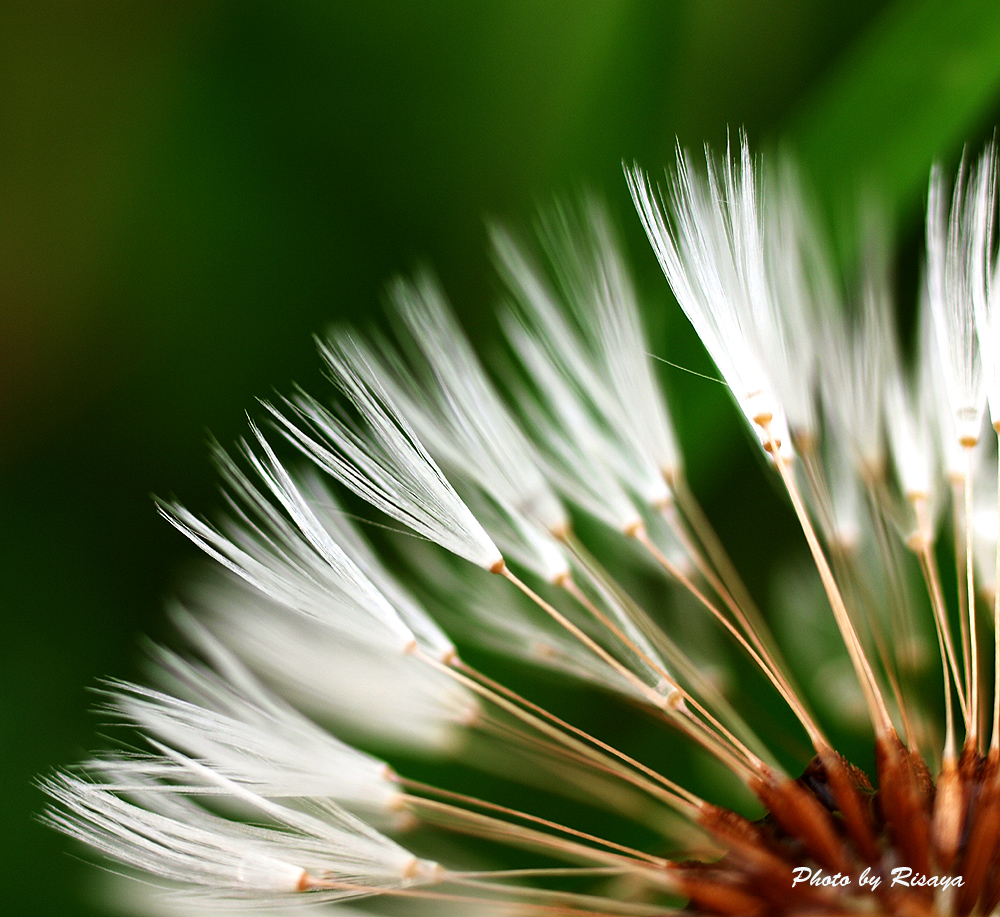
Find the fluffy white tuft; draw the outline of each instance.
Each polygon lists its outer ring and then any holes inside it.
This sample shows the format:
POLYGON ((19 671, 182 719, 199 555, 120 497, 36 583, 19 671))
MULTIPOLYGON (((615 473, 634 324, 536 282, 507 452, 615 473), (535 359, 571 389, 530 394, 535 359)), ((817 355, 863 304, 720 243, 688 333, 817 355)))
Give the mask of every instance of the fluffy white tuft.
MULTIPOLYGON (((202 653, 210 657, 220 673, 164 650, 156 652, 161 668, 160 679, 169 683, 175 694, 126 683, 113 683, 106 709, 159 741, 192 756, 226 778, 264 797, 316 797, 332 799, 351 810, 389 825, 397 820, 391 815, 398 805, 400 790, 387 764, 342 742, 260 684, 236 657, 202 626, 186 616, 185 627, 202 653)), ((146 755, 120 760, 115 776, 134 781, 111 789, 127 790, 138 776, 157 778, 163 775, 162 761, 146 755)))
POLYGON ((511 311, 500 315, 506 335, 537 391, 537 396, 523 387, 515 401, 540 450, 540 456, 547 476, 566 497, 582 509, 614 528, 624 531, 631 531, 642 525, 641 514, 620 484, 621 477, 629 477, 628 458, 613 446, 606 431, 600 428, 569 382, 549 356, 540 338, 527 329, 511 311))
MULTIPOLYGON (((595 391, 591 399, 603 408, 603 419, 633 448, 649 457, 669 482, 680 472, 682 461, 669 413, 651 363, 634 287, 619 243, 605 209, 593 198, 586 198, 578 213, 562 200, 541 213, 541 236, 569 307, 580 330, 585 347, 594 364, 594 372, 587 375, 588 388, 602 383, 608 395, 595 391)), ((546 305, 546 300, 529 300, 535 327, 556 342, 570 340, 546 305)), ((573 370, 579 358, 578 348, 564 348, 561 355, 565 369, 573 370)))
MULTIPOLYGON (((46 815, 52 825, 115 860, 164 880, 203 887, 213 896, 267 905, 296 897, 316 881, 340 884, 313 894, 316 899, 350 898, 377 888, 401 887, 436 876, 436 865, 417 860, 412 854, 332 802, 314 803, 311 813, 277 804, 239 786, 206 767, 179 754, 168 752, 164 760, 171 760, 190 781, 200 783, 219 797, 240 805, 266 824, 252 825, 223 817, 154 781, 123 796, 104 788, 88 777, 61 773, 43 785, 56 804, 46 815)), ((110 782, 130 782, 132 774, 115 781, 115 761, 101 762, 101 776, 110 782)))
POLYGON ((460 498, 388 395, 363 347, 347 333, 334 335, 319 347, 334 380, 360 418, 360 426, 322 406, 317 400, 303 394, 289 403, 294 415, 290 418, 271 406, 272 416, 290 441, 351 490, 383 512, 450 551, 487 570, 501 564, 502 555, 460 498))
POLYGON ((889 282, 887 257, 881 246, 870 243, 866 250, 856 308, 849 316, 843 309, 827 314, 822 338, 826 353, 822 366, 821 383, 828 424, 828 435, 837 437, 849 444, 853 460, 869 482, 881 473, 885 460, 883 401, 879 393, 885 392, 887 380, 899 363, 891 318, 893 307, 889 282))
POLYGON ((767 352, 775 357, 768 361, 767 368, 779 393, 793 434, 810 440, 818 436, 816 406, 819 348, 821 344, 820 317, 841 307, 826 247, 810 211, 800 177, 791 160, 785 158, 769 176, 771 193, 763 209, 765 253, 771 295, 766 300, 773 310, 763 328, 772 338, 764 343, 767 352))
POLYGON ((325 724, 333 723, 340 735, 385 748, 432 756, 449 755, 462 745, 465 726, 477 720, 479 705, 472 695, 445 674, 411 656, 387 652, 374 645, 349 641, 320 623, 289 614, 286 609, 246 590, 238 583, 217 582, 205 585, 199 598, 209 614, 208 623, 214 633, 281 694, 325 724))
MULTIPOLYGON (((598 225, 566 226, 567 211, 556 207, 543 224, 542 240, 548 245, 560 288, 554 288, 542 269, 510 234, 495 226, 493 236, 498 264, 513 294, 507 306, 550 370, 546 377, 537 375, 533 366, 526 367, 543 400, 558 401, 569 395, 584 413, 588 427, 581 435, 599 434, 595 442, 621 483, 648 505, 660 505, 672 498, 667 481, 679 472, 680 462, 662 399, 651 392, 654 384, 637 316, 632 314, 631 293, 620 257, 611 247, 610 230, 601 230, 603 216, 594 210, 589 219, 598 225)), ((555 418, 571 436, 577 436, 576 420, 562 416, 557 411, 555 418)), ((514 345, 519 357, 525 361, 524 353, 514 345)))
MULTIPOLYGON (((390 288, 396 312, 410 333, 410 345, 420 366, 418 391, 409 397, 407 415, 441 461, 472 482, 499 503, 551 530, 563 530, 569 523, 564 509, 536 464, 533 449, 490 382, 464 334, 447 307, 442 290, 427 272, 420 273, 413 283, 398 278, 390 288), (419 397, 421 387, 427 398, 419 397)), ((399 395, 407 398, 407 392, 400 390, 399 395)))
POLYGON ((931 171, 926 229, 928 289, 944 383, 959 440, 964 444, 974 444, 979 438, 987 395, 976 318, 988 333, 982 338, 992 343, 992 324, 987 315, 992 252, 992 232, 995 197, 995 160, 993 149, 989 148, 968 175, 964 160, 955 182, 949 210, 946 181, 939 165, 931 171))
POLYGON ((785 352, 783 328, 778 323, 767 274, 758 185, 745 136, 738 154, 718 163, 706 150, 707 176, 698 177, 687 154, 678 149, 676 173, 669 184, 669 207, 637 167, 628 173, 632 195, 656 255, 678 301, 726 381, 739 406, 763 446, 768 446, 761 422, 768 424, 783 453, 791 457, 791 443, 783 404, 767 367, 785 352))

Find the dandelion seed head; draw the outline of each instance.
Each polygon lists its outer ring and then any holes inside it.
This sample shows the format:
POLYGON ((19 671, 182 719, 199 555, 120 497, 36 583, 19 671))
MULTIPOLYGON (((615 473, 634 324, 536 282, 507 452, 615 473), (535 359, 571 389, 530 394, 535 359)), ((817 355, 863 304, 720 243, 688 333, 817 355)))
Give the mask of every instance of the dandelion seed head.
MULTIPOLYGON (((44 819, 112 864, 166 889, 190 913, 284 913, 312 904, 349 917, 352 899, 371 898, 398 914, 661 915, 992 914, 1000 904, 1000 676, 986 660, 1000 645, 1000 605, 991 648, 983 600, 997 601, 997 452, 982 434, 986 400, 997 409, 993 147, 959 173, 950 196, 941 168, 931 174, 919 327, 911 361, 898 332, 886 226, 867 215, 854 288, 840 288, 796 166, 756 163, 744 136, 699 172, 683 150, 660 190, 636 167, 626 174, 640 218, 673 293, 717 366, 803 539, 786 552, 763 610, 689 484, 666 400, 658 384, 626 255, 604 207, 593 195, 541 209, 533 237, 492 226, 494 256, 505 288, 499 318, 507 349, 494 365, 481 362, 428 269, 389 284, 392 335, 336 330, 319 343, 334 395, 297 394, 264 406, 271 428, 255 425, 232 453, 215 446, 227 512, 212 522, 173 502, 160 511, 213 562, 183 590, 174 615, 186 650, 151 649, 156 687, 110 680, 100 694, 118 744, 41 784, 53 802, 44 819), (619 749, 608 723, 576 699, 599 695, 642 721, 619 749), (594 690, 549 709, 537 696, 539 676, 594 690), (832 742, 872 743, 872 777, 850 763, 832 742), (700 778, 697 790, 677 776, 682 740, 700 778), (356 517, 344 489, 374 508, 377 518, 356 517), (896 872, 920 879, 897 888, 896 872)), ((171 905, 142 898, 139 911, 169 914, 171 905)))

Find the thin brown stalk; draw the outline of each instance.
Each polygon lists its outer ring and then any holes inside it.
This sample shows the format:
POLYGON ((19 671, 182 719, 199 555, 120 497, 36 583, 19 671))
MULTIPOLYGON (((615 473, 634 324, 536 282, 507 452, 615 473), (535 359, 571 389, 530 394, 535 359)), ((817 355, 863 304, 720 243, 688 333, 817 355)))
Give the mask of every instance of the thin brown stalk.
MULTIPOLYGON (((647 853, 561 824, 535 815, 467 795, 442 789, 429 784, 400 777, 398 782, 407 790, 439 797, 446 800, 487 810, 527 821, 609 849, 633 858, 643 860, 655 866, 663 867, 667 861, 647 853)), ((422 797, 407 795, 404 799, 417 805, 425 801, 422 797)))
MULTIPOLYGON (((1000 751, 1000 533, 998 531, 995 573, 994 592, 994 705, 991 741, 991 751, 995 752, 1000 751)), ((997 482, 998 498, 997 508, 998 514, 998 525, 1000 525, 1000 424, 996 428, 998 439, 997 482)))
MULTIPOLYGON (((615 634, 664 680, 673 685, 677 684, 661 665, 646 654, 617 627, 586 595, 572 579, 566 579, 562 586, 586 609, 615 634)), ((713 716, 688 693, 678 686, 677 690, 683 694, 684 700, 701 713, 712 727, 717 730, 736 752, 745 756, 753 767, 761 762, 732 732, 713 716)), ((679 706, 674 714, 687 718, 690 712, 679 706)))
MULTIPOLYGON (((669 865, 668 861, 642 854, 642 860, 630 854, 599 849, 595 847, 458 806, 448 802, 408 794, 405 798, 406 803, 421 819, 453 831, 532 850, 540 850, 570 858, 581 858, 588 862, 625 866, 636 872, 654 871, 659 874, 669 865)), ((615 847, 610 841, 598 840, 602 846, 615 847)), ((577 834, 571 829, 560 827, 561 831, 571 834, 577 834)), ((526 817, 522 812, 517 817, 526 817)))
POLYGON ((834 615, 862 687, 877 735, 889 737, 895 734, 893 724, 869 663, 864 653, 841 594, 808 515, 797 486, 770 428, 770 417, 761 420, 760 425, 770 446, 769 450, 791 500, 825 590, 834 615))
MULTIPOLYGON (((591 903, 599 901, 615 908, 615 910, 595 910, 566 906, 492 899, 474 895, 450 893, 418 888, 387 888, 331 879, 309 877, 303 884, 302 892, 330 890, 350 892, 353 896, 377 896, 467 904, 499 910, 504 915, 510 914, 511 910, 526 915, 544 915, 548 917, 615 917, 636 913, 627 909, 633 905, 590 897, 591 903)), ((491 890, 509 895, 528 894, 539 891, 526 886, 504 886, 498 884, 491 890)), ((459 883, 460 874, 445 874, 440 881, 452 884, 468 884, 471 888, 473 883, 459 883)), ((661 909, 653 914, 670 914, 661 909)))
MULTIPOLYGON (((695 544, 674 512, 664 508, 662 513, 680 541, 685 551, 702 577, 728 610, 772 671, 774 676, 782 681, 792 696, 796 694, 786 673, 786 668, 774 644, 768 637, 770 633, 759 612, 739 578, 745 608, 738 602, 724 582, 712 567, 702 548, 695 544)), ((706 518, 702 525, 709 527, 706 518)), ((719 543, 720 552, 725 553, 719 543)))
MULTIPOLYGON (((678 722, 687 724, 687 734, 700 744, 744 781, 763 771, 763 762, 741 743, 739 752, 745 756, 746 762, 735 755, 716 735, 705 728, 697 719, 681 717, 678 722)), ((616 670, 638 686, 642 686, 646 694, 652 693, 661 700, 655 706, 663 708, 663 697, 644 683, 633 673, 581 631, 505 566, 498 571, 540 607, 579 636, 616 670)), ((671 680, 671 687, 676 687, 679 697, 683 695, 679 685, 671 680)))
POLYGON ((962 679, 948 621, 947 610, 933 547, 926 539, 920 537, 919 544, 915 545, 915 552, 920 562, 932 608, 937 630, 942 666, 950 670, 966 730, 969 728, 969 711, 967 698, 964 693, 962 679))
POLYGON ((450 672, 473 690, 478 689, 510 712, 514 712, 531 725, 582 751, 590 757, 605 760, 599 751, 571 738, 574 735, 651 779, 652 784, 620 767, 616 768, 616 773, 626 779, 631 775, 636 786, 640 786, 658 798, 662 799, 689 816, 695 815, 706 803, 693 793, 619 750, 600 740, 521 696, 511 689, 495 681, 461 661, 455 663, 472 678, 463 676, 453 668, 426 657, 429 663, 450 672), (548 720, 559 728, 545 727, 543 720, 548 720), (668 791, 656 788, 656 784, 668 791), (523 705, 523 711, 517 704, 523 705))
POLYGON ((975 608, 976 608, 974 579, 972 514, 973 504, 974 444, 963 444, 967 458, 966 477, 964 491, 965 567, 968 602, 968 625, 970 641, 971 675, 971 692, 969 698, 970 726, 967 741, 979 749, 980 743, 979 701, 980 688, 979 677, 979 655, 975 608))
POLYGON ((963 575, 967 545, 965 536, 964 505, 964 478, 953 478, 951 482, 952 488, 952 523, 954 542, 956 579, 958 596, 960 635, 962 644, 963 680, 966 699, 970 698, 972 691, 971 669, 970 665, 971 651, 969 628, 968 596, 966 579, 963 575))
MULTIPOLYGON (((730 724, 729 731, 735 733, 738 729, 743 735, 742 744, 748 747, 752 744, 760 745, 760 740, 741 719, 723 695, 703 678, 686 654, 672 642, 666 633, 654 623, 647 612, 635 603, 610 574, 571 534, 563 539, 591 583, 608 603, 619 606, 628 619, 634 622, 657 647, 658 651, 665 653, 669 662, 688 683, 695 686, 704 697, 710 697, 717 710, 723 711, 730 724)), ((690 690, 682 687, 684 700, 703 714, 708 722, 718 723, 694 698, 690 690)))
POLYGON ((616 901, 597 896, 579 894, 556 890, 534 888, 523 886, 512 886, 480 880, 476 878, 468 878, 469 874, 457 874, 449 880, 455 884, 502 894, 534 897, 543 901, 562 901, 573 904, 611 907, 617 909, 612 913, 628 917, 665 917, 672 912, 665 910, 662 906, 630 902, 616 901))
MULTIPOLYGON (((551 604, 543 599, 520 579, 501 561, 497 569, 493 571, 507 579, 544 611, 633 686, 655 706, 662 708, 667 699, 655 688, 647 684, 603 647, 551 604)), ((680 686, 669 678, 670 686, 680 691, 680 686)))
POLYGON ((769 680, 809 734, 810 739, 817 748, 825 742, 823 735, 790 687, 779 672, 753 647, 734 624, 699 590, 695 584, 662 553, 644 530, 638 530, 633 537, 642 544, 656 561, 703 605, 730 634, 769 680))
MULTIPOLYGON (((932 602, 934 620, 943 672, 945 709, 945 741, 943 754, 944 760, 951 760, 955 758, 954 735, 954 721, 951 680, 946 645, 944 610, 939 603, 940 586, 934 579, 930 570, 927 557, 931 553, 925 543, 918 553, 921 567, 932 602)), ((963 716, 967 716, 967 712, 963 704, 963 716)), ((957 667, 953 670, 957 673, 957 667)))

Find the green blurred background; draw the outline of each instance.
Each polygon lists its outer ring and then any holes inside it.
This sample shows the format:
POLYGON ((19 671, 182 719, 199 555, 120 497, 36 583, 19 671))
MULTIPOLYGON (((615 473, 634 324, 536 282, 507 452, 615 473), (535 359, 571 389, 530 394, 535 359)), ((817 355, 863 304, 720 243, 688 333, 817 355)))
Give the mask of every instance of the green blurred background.
MULTIPOLYGON (((314 387, 320 378, 310 336, 332 319, 364 317, 377 307, 384 278, 425 258, 436 266, 473 336, 488 344, 494 291, 485 244, 484 215, 526 224, 537 201, 585 185, 602 189, 621 216, 648 302, 657 351, 700 369, 707 363, 673 308, 629 207, 619 164, 623 158, 657 169, 671 158, 674 143, 725 142, 727 128, 745 126, 754 143, 789 141, 833 213, 865 182, 879 187, 898 221, 906 265, 916 263, 922 195, 932 157, 955 162, 965 141, 978 146, 1000 117, 1000 6, 993 0, 899 2, 788 0, 397 2, 57 2, 8 0, 0 6, 0 520, 0 854, 5 908, 9 914, 86 914, 85 866, 66 855, 67 843, 32 820, 44 803, 31 780, 52 767, 77 761, 95 741, 88 689, 101 675, 134 676, 139 634, 165 635, 161 602, 191 551, 155 514, 149 494, 177 495, 199 511, 216 506, 215 476, 205 455, 206 430, 226 444, 242 433, 255 398, 298 382, 314 387)), ((744 566, 765 571, 758 544, 785 539, 763 503, 725 513, 730 487, 749 457, 734 423, 705 424, 727 408, 715 389, 666 370, 697 487, 744 566)))

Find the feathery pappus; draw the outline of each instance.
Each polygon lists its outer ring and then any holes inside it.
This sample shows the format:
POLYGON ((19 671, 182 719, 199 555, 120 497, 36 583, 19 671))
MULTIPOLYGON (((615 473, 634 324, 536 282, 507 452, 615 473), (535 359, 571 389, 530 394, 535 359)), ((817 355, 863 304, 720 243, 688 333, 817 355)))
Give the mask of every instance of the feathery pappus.
POLYGON ((102 688, 102 712, 143 738, 44 781, 51 825, 95 849, 113 869, 142 880, 125 898, 133 912, 168 915, 258 913, 534 915, 962 915, 1000 913, 1000 571, 996 435, 1000 428, 1000 281, 994 244, 996 155, 992 145, 950 179, 937 167, 930 177, 918 321, 911 349, 896 330, 888 246, 877 226, 864 234, 856 277, 847 285, 835 270, 794 166, 754 160, 745 141, 698 166, 683 150, 661 184, 636 167, 625 170, 634 203, 673 294, 710 355, 804 540, 809 567, 788 563, 771 604, 760 609, 694 494, 643 327, 638 295, 613 224, 594 198, 542 210, 534 243, 494 226, 491 244, 506 291, 498 314, 506 345, 498 365, 481 362, 429 270, 389 284, 391 334, 337 328, 318 342, 334 397, 298 392, 265 404, 265 418, 233 452, 214 447, 229 509, 215 522, 165 502, 161 513, 214 561, 174 610, 190 651, 154 649, 155 687, 111 681, 102 688), (685 747, 706 780, 636 751, 489 669, 502 656, 504 673, 541 669, 603 693, 652 735, 685 747), (839 752, 832 737, 850 735, 872 751, 861 768, 839 752), (785 710, 785 738, 753 712, 769 705, 785 710), (363 501, 373 509, 364 535, 352 508, 363 501))

